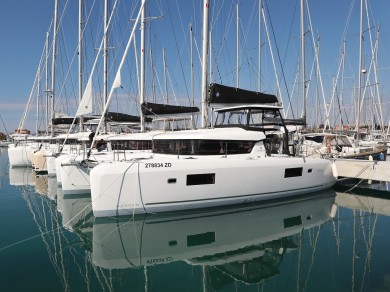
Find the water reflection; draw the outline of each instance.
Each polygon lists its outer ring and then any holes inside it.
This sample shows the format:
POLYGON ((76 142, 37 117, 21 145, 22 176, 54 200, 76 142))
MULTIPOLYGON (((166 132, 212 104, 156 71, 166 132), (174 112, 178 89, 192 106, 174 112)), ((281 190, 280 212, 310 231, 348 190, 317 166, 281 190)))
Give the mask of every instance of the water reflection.
MULTIPOLYGON (((33 277, 45 279, 51 272, 55 272, 49 291, 95 291, 97 287, 107 291, 136 290, 161 290, 192 291, 239 290, 247 289, 267 291, 371 291, 387 290, 385 280, 372 281, 378 277, 386 277, 389 238, 386 232, 390 217, 390 199, 332 192, 332 190, 297 198, 238 208, 221 208, 213 211, 191 212, 176 214, 152 214, 130 218, 94 218, 91 209, 91 198, 87 195, 64 195, 53 178, 45 176, 34 176, 31 168, 11 168, 10 173, 10 183, 16 186, 24 204, 17 212, 29 211, 18 218, 31 218, 29 227, 18 226, 15 234, 13 225, 3 246, 21 241, 20 249, 12 247, 0 253, 0 261, 17 263, 11 259, 31 248, 23 264, 30 271, 38 270, 33 277), (42 265, 46 269, 44 278, 39 272, 42 265), (29 260, 31 254, 43 261, 29 260), (36 239, 24 242, 30 235, 36 239), (335 213, 335 203, 340 207, 335 213)), ((15 281, 8 281, 5 285, 9 289, 15 285, 15 281)), ((13 273, 11 269, 3 274, 7 280, 13 273)), ((22 292, 29 287, 19 287, 22 292)))
POLYGON ((9 167, 9 177, 10 185, 17 186, 32 186, 34 185, 34 181, 32 172, 32 168, 28 167, 9 167))
POLYGON ((115 219, 102 219, 96 220, 93 229, 93 239, 92 258, 95 265, 108 269, 119 269, 166 264, 178 261, 184 261, 190 265, 206 267, 215 267, 232 277, 251 284, 278 273, 278 266, 284 254, 290 249, 297 249, 299 245, 299 236, 303 229, 310 229, 323 223, 330 219, 333 205, 335 201, 335 192, 331 191, 313 196, 292 200, 287 200, 245 208, 228 209, 211 212, 191 213, 170 216, 148 215, 143 218, 115 219))
POLYGON ((46 175, 37 175, 35 171, 33 171, 32 174, 36 192, 41 195, 47 195, 48 193, 48 176, 46 175))
POLYGON ((91 198, 90 194, 82 194, 80 195, 63 195, 62 200, 62 223, 63 227, 71 231, 75 231, 84 233, 87 232, 92 232, 92 228, 94 220, 92 209, 91 198))

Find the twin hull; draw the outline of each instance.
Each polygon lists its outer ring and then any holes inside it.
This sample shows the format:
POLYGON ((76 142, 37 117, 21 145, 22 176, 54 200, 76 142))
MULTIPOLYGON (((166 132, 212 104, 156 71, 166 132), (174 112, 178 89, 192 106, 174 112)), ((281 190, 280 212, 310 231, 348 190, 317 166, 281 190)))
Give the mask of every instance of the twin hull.
POLYGON ((335 181, 332 172, 330 161, 323 159, 277 157, 259 158, 236 158, 232 157, 204 158, 197 159, 181 157, 177 159, 167 158, 155 158, 151 160, 105 163, 97 166, 90 172, 92 208, 95 216, 100 217, 171 211, 202 208, 236 204, 248 204, 258 201, 287 197, 326 189, 334 185, 335 181))
POLYGON ((29 145, 14 146, 12 143, 8 149, 8 154, 10 165, 11 166, 21 166, 25 167, 26 166, 30 166, 32 161, 32 155, 35 150, 37 150, 38 149, 29 145))

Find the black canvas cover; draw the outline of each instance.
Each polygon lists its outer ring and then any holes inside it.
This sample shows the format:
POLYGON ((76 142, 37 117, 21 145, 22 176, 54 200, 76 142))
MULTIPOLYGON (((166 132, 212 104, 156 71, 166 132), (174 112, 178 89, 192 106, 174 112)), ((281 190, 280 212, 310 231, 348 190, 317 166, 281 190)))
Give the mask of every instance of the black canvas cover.
POLYGON ((218 103, 229 104, 229 103, 234 104, 258 104, 273 103, 277 103, 278 101, 277 97, 274 95, 253 91, 232 87, 227 86, 215 83, 211 83, 209 87, 209 97, 208 104, 218 103))
MULTIPOLYGON (((140 117, 116 112, 107 112, 105 116, 105 120, 110 122, 125 123, 140 123, 140 117)), ((69 125, 73 123, 74 118, 70 117, 61 117, 63 118, 58 118, 52 119, 52 124, 55 125, 69 125)), ((85 117, 84 115, 84 122, 85 122, 92 119, 100 119, 101 116, 85 117)), ((149 122, 153 121, 151 120, 153 119, 148 118, 144 121, 149 122)), ((74 121, 75 124, 79 123, 79 118, 76 118, 75 123, 74 121)))
POLYGON ((146 102, 141 104, 142 113, 146 116, 164 115, 175 114, 195 113, 199 112, 199 108, 197 107, 180 106, 164 104, 161 104, 146 102))
POLYGON ((107 121, 116 122, 120 122, 127 123, 125 122, 132 123, 138 123, 140 122, 140 118, 139 116, 135 116, 122 113, 114 112, 107 112, 105 116, 105 120, 107 121))
MULTIPOLYGON (((56 118, 52 119, 52 125, 71 125, 73 122, 74 118, 72 117, 63 117, 59 118, 56 118)), ((76 118, 75 122, 74 122, 75 124, 79 123, 79 118, 76 118)))

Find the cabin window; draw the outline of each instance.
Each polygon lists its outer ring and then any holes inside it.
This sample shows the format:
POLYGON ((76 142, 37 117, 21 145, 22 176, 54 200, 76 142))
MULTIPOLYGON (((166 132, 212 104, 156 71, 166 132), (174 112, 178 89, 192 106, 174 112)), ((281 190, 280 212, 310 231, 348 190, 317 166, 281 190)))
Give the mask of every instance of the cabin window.
POLYGON ((299 216, 287 218, 284 219, 284 228, 287 228, 295 226, 302 225, 302 219, 300 215, 299 216))
POLYGON ((208 244, 215 242, 215 232, 206 232, 206 233, 191 235, 187 236, 187 247, 203 245, 208 244))
POLYGON ((228 140, 230 141, 222 140, 153 140, 153 153, 158 153, 178 155, 230 155, 250 153, 256 141, 235 140, 228 140))
POLYGON ((285 174, 284 176, 285 178, 294 177, 302 176, 303 168, 301 167, 297 168, 289 168, 285 169, 285 174))
POLYGON ((173 184, 177 182, 177 179, 175 178, 169 178, 168 180, 168 184, 173 184))
POLYGON ((308 173, 312 173, 312 169, 308 169, 308 173))
POLYGON ((111 144, 113 150, 151 150, 152 148, 152 141, 150 140, 128 140, 130 141, 122 140, 112 140, 111 144))
POLYGON ((187 185, 200 185, 211 184, 215 184, 215 173, 210 173, 206 174, 201 174, 187 175, 187 185))

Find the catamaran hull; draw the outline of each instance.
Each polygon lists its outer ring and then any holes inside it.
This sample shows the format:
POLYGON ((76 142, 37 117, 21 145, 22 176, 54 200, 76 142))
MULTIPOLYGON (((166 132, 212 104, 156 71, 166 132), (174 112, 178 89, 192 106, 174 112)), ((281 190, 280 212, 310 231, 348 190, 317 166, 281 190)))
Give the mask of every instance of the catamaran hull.
POLYGON ((127 153, 119 153, 107 152, 93 153, 90 161, 85 161, 85 155, 74 156, 69 156, 65 159, 61 160, 61 166, 60 166, 62 190, 65 195, 78 194, 87 194, 91 193, 90 174, 91 169, 98 164, 112 162, 115 157, 118 161, 125 160, 125 159, 144 158, 150 157, 150 152, 142 151, 134 151, 127 153))
POLYGON ((95 216, 100 217, 127 215, 142 213, 165 212, 213 207, 226 205, 249 204, 258 201, 283 198, 328 189, 335 184, 330 161, 323 159, 275 157, 247 159, 218 157, 218 158, 187 159, 183 158, 178 159, 166 158, 128 162, 117 162, 98 165, 90 172, 92 208, 95 216))
POLYGON ((84 164, 74 160, 72 156, 68 158, 63 160, 62 161, 60 169, 61 173, 62 188, 64 195, 77 194, 87 194, 91 192, 90 185, 90 169, 87 164, 84 164))
POLYGON ((30 146, 17 146, 15 147, 10 145, 8 149, 8 156, 9 158, 10 166, 14 167, 14 166, 18 167, 19 166, 30 166, 32 161, 32 154, 35 149, 30 146))

